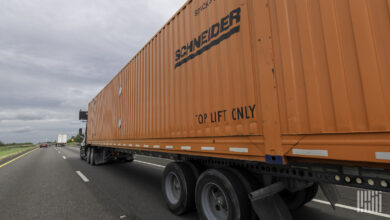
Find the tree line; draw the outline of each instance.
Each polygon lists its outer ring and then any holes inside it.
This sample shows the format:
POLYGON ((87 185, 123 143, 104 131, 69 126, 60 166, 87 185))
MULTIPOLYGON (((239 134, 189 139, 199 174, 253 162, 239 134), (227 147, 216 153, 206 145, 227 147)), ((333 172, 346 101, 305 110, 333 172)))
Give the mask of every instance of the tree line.
POLYGON ((77 134, 76 136, 72 136, 68 141, 68 142, 72 142, 73 139, 73 142, 82 142, 84 138, 84 135, 82 134, 77 134))
POLYGON ((32 143, 30 142, 18 143, 12 142, 14 143, 7 143, 7 144, 1 141, 0 142, 0 146, 5 146, 5 145, 9 146, 20 145, 32 145, 32 143))

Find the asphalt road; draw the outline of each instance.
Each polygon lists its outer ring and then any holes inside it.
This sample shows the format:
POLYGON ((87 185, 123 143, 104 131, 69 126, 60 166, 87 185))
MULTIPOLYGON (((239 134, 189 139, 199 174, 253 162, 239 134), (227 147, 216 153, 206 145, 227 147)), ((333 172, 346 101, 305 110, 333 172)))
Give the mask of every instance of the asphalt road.
MULTIPOLYGON (((51 147, 36 150, 0 168, 0 219, 174 219, 197 219, 196 211, 179 217, 172 214, 167 209, 161 193, 160 184, 163 167, 169 160, 138 156, 133 163, 118 163, 99 166, 91 166, 80 160, 78 148, 69 146, 62 148, 51 147), (78 171, 87 178, 88 182, 84 181, 76 171, 78 171)), ((383 217, 371 214, 361 213, 344 208, 338 208, 334 211, 330 206, 317 201, 308 203, 305 207, 293 213, 294 219, 306 219, 327 220, 331 219, 348 220, 390 219, 389 217, 383 217)), ((356 190, 348 187, 341 187, 342 198, 341 203, 348 206, 355 207, 356 201, 356 190)), ((383 194, 383 213, 390 213, 390 198, 389 194, 383 194)), ((325 200, 320 192, 316 199, 325 200)))

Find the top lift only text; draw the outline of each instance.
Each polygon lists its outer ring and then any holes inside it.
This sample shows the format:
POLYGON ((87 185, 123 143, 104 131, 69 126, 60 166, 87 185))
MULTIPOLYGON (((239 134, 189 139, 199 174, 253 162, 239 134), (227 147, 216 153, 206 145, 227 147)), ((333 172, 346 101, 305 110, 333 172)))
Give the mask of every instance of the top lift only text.
POLYGON ((228 120, 228 119, 233 120, 240 120, 253 119, 255 116, 255 109, 256 105, 250 105, 252 106, 247 106, 237 107, 229 110, 223 109, 225 110, 220 110, 208 113, 204 113, 195 115, 196 119, 197 119, 197 123, 201 125, 207 123, 216 123, 228 120))

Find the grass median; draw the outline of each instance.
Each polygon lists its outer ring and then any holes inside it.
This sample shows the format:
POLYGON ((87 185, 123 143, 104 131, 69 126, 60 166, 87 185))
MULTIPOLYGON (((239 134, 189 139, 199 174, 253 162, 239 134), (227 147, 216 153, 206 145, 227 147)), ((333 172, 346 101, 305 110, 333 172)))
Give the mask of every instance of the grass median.
POLYGON ((26 145, 22 146, 0 146, 0 160, 2 160, 9 157, 16 155, 34 148, 36 148, 36 146, 34 145, 26 145))

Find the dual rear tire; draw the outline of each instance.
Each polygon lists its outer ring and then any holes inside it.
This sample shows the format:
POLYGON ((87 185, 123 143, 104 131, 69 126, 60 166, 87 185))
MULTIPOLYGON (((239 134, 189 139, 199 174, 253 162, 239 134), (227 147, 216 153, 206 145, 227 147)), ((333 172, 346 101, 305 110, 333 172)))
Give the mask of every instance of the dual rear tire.
POLYGON ((197 176, 193 171, 190 165, 184 162, 172 162, 167 165, 165 169, 163 174, 162 185, 162 189, 164 197, 170 210, 177 215, 181 215, 188 211, 195 209, 195 187, 197 176))
POLYGON ((195 199, 198 212, 200 219, 219 220, 242 219, 251 219, 251 206, 247 192, 240 178, 228 169, 209 169, 202 173, 197 182, 195 195, 196 199, 195 199))
POLYGON ((318 185, 319 184, 315 183, 313 185, 307 188, 300 190, 296 192, 290 192, 286 190, 282 191, 280 194, 289 209, 289 210, 293 211, 298 209, 305 205, 307 203, 311 201, 316 195, 318 191, 318 185))
POLYGON ((86 161, 88 164, 95 165, 95 148, 91 147, 87 147, 89 148, 86 148, 86 161))
POLYGON ((89 146, 86 150, 86 161, 89 165, 90 164, 91 152, 90 148, 91 149, 89 146))
POLYGON ((214 169, 210 169, 203 172, 201 168, 188 162, 171 162, 165 169, 163 174, 162 187, 163 195, 167 203, 169 209, 175 214, 180 215, 192 210, 197 209, 200 219, 220 220, 237 219, 256 219, 256 215, 252 210, 248 195, 256 187, 255 180, 251 179, 250 175, 240 174, 241 173, 246 173, 230 168, 214 169))

